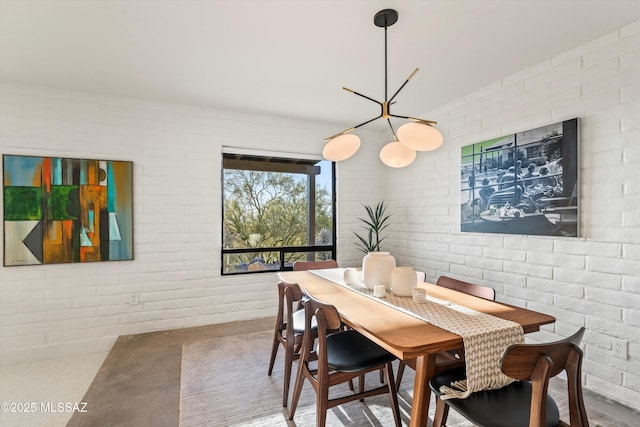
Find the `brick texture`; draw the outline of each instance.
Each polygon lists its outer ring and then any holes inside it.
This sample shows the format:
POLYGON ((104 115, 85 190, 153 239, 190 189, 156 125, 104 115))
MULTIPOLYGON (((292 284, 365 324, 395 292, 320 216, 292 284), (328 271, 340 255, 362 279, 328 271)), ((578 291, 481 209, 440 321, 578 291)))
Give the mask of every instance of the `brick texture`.
MULTIPOLYGON (((640 362, 637 350, 640 346, 638 244, 640 240, 637 213, 640 209, 640 160, 637 154, 640 143, 640 106, 639 21, 509 77, 498 83, 420 116, 440 118, 438 126, 445 136, 445 145, 438 151, 420 156, 410 168, 390 173, 384 190, 395 214, 392 231, 401 230, 421 242, 426 256, 422 259, 410 259, 415 268, 426 272, 429 282, 444 274, 495 287, 498 300, 529 307, 555 316, 558 322, 527 338, 532 341, 544 341, 568 335, 583 325, 589 331, 583 345, 585 352, 585 385, 637 409, 640 400, 637 373, 640 362), (461 233, 459 224, 460 166, 460 148, 468 144, 574 117, 580 120, 580 185, 581 209, 580 238, 561 238, 461 233), (436 213, 435 223, 447 226, 432 233, 421 233, 420 224, 408 219, 418 217, 424 206, 448 206, 448 210, 436 213), (465 256, 464 266, 427 249, 448 246, 451 253, 465 256), (627 340, 629 351, 625 358, 614 357, 613 339, 627 340), (436 195, 433 183, 444 176, 448 176, 448 189, 439 187, 436 195)), ((392 235, 389 242, 393 254, 405 254, 406 242, 392 235)), ((399 264, 408 263, 402 255, 397 257, 399 264)))
MULTIPOLYGON (((426 272, 428 282, 444 274, 495 287, 497 299, 554 315, 559 321, 527 339, 543 341, 569 335, 582 325, 589 329, 583 344, 585 352, 585 386, 638 409, 640 398, 640 319, 637 302, 640 291, 639 229, 640 191, 640 25, 639 21, 533 66, 432 111, 411 113, 438 121, 446 144, 434 153, 419 153, 415 164, 400 170, 382 167, 377 152, 389 136, 369 128, 359 133, 363 140, 359 154, 337 166, 338 198, 338 262, 344 266, 360 265, 362 256, 354 246, 354 234, 363 213, 361 204, 387 200, 393 216, 385 249, 396 255, 397 262, 426 272), (459 232, 460 152, 461 146, 575 117, 580 118, 581 237, 574 239, 464 233, 459 232), (627 358, 613 357, 614 338, 628 341, 627 358)), ((324 138, 342 126, 301 121, 5 83, 0 87, 0 152, 9 154, 133 160, 135 177, 135 261, 121 262, 0 268, 0 355, 5 364, 108 350, 118 335, 274 316, 276 274, 220 277, 221 157, 222 145, 318 155, 324 138)))

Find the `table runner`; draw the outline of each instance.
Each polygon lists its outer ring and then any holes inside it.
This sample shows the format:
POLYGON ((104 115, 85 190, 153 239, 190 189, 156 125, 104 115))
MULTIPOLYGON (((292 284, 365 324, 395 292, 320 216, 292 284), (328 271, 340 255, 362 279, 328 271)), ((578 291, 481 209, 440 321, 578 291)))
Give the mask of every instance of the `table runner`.
POLYGON ((345 268, 336 269, 310 270, 310 272, 363 295, 462 337, 465 351, 466 380, 455 382, 449 387, 444 386, 439 390, 443 393, 440 397, 444 400, 452 398, 465 398, 475 391, 496 389, 507 385, 515 380, 503 374, 499 366, 499 359, 508 345, 524 343, 524 331, 520 324, 483 313, 443 300, 427 296, 426 301, 421 303, 413 302, 412 297, 401 297, 387 291, 385 299, 374 297, 372 291, 360 283, 346 283, 344 279, 345 268))

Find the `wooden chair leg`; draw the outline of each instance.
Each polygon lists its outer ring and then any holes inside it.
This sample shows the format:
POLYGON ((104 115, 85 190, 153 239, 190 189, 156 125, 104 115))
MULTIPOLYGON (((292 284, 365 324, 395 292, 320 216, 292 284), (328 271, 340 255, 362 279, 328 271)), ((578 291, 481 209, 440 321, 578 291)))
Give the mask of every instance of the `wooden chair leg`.
POLYGON ((441 399, 437 396, 435 396, 436 405, 433 424, 433 427, 446 427, 446 421, 448 416, 449 406, 441 399))
POLYGON ((287 406, 288 397, 290 384, 291 375, 293 360, 293 354, 291 353, 291 349, 286 348, 285 351, 284 374, 283 397, 282 404, 283 408, 287 406))
POLYGON ((399 390, 401 383, 406 364, 401 360, 400 359, 399 364, 398 371, 396 377, 396 390, 399 390))
POLYGON ((271 353, 269 367, 268 372, 268 376, 271 376, 279 345, 279 342, 277 338, 277 334, 280 333, 276 331, 276 335, 274 336, 271 353))
POLYGON ((380 373, 386 374, 388 387, 391 403, 393 413, 396 427, 401 427, 402 424, 397 396, 396 390, 396 386, 394 382, 393 373, 393 367, 390 361, 385 366, 385 370, 381 370, 380 373))
POLYGON ((328 385, 324 384, 325 385, 319 384, 320 386, 318 387, 316 399, 316 427, 325 427, 326 423, 326 419, 328 407, 328 385))
POLYGON ((298 365, 298 371, 296 377, 292 399, 292 403, 290 409, 289 420, 293 420, 299 399, 301 392, 304 380, 304 376, 302 371, 303 369, 303 364, 301 361, 298 365))

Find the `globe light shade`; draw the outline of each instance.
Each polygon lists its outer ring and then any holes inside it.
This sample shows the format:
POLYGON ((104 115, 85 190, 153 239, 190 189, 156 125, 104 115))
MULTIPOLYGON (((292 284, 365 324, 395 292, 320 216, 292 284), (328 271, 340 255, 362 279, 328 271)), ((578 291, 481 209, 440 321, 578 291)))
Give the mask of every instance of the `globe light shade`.
POLYGON ((384 146, 380 152, 380 160, 386 165, 390 167, 399 168, 409 166, 416 158, 416 151, 407 147, 398 141, 394 141, 384 146))
POLYGON ((360 139, 357 135, 351 134, 343 134, 329 140, 326 144, 323 150, 323 155, 326 160, 337 162, 347 159, 357 152, 361 143, 360 139))
POLYGON ((400 142, 409 148, 418 151, 430 151, 435 150, 443 144, 443 136, 437 129, 430 125, 416 122, 411 122, 403 125, 397 130, 397 136, 400 142))

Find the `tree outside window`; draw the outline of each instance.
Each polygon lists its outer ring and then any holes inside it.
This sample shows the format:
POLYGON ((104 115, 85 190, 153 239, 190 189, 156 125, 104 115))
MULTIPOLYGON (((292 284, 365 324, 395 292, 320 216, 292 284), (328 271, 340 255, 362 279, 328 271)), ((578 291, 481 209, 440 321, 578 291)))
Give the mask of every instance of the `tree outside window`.
POLYGON ((234 274, 254 272, 275 271, 290 269, 295 260, 318 260, 335 258, 334 229, 334 196, 333 163, 325 161, 265 157, 229 154, 224 154, 223 175, 223 223, 222 274, 234 274))

